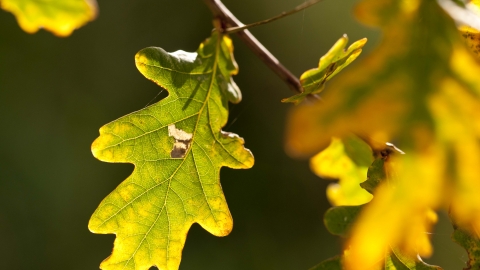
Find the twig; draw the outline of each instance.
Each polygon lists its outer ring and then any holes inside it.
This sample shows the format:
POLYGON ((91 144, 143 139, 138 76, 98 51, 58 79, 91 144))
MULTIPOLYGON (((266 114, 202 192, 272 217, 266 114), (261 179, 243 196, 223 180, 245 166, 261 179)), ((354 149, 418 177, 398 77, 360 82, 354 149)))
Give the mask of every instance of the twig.
MULTIPOLYGON (((294 92, 302 93, 303 89, 299 79, 295 76, 287 69, 247 30, 240 31, 236 33, 256 55, 290 87, 294 92)), ((209 7, 214 16, 220 19, 224 25, 224 30, 228 27, 239 27, 244 26, 224 5, 220 0, 204 0, 205 4, 209 7)))
POLYGON ((241 26, 234 27, 230 27, 226 29, 225 28, 225 33, 235 33, 242 30, 265 24, 271 22, 275 21, 303 10, 318 3, 322 1, 323 0, 311 0, 303 3, 299 5, 293 9, 287 12, 283 12, 280 14, 274 17, 268 19, 253 23, 241 26))

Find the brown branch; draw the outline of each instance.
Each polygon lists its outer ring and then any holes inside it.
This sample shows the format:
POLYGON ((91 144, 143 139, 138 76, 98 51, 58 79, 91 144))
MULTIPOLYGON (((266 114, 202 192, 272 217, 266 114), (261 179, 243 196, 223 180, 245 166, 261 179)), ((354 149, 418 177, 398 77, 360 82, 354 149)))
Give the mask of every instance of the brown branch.
MULTIPOLYGON (((295 76, 286 68, 281 64, 279 60, 274 57, 248 30, 243 30, 236 33, 242 41, 244 41, 249 48, 273 71, 295 92, 302 93, 303 89, 299 79, 295 76)), ((244 26, 225 6, 220 0, 204 0, 205 3, 209 8, 215 17, 221 20, 223 29, 224 30, 229 27, 240 27, 244 26)))

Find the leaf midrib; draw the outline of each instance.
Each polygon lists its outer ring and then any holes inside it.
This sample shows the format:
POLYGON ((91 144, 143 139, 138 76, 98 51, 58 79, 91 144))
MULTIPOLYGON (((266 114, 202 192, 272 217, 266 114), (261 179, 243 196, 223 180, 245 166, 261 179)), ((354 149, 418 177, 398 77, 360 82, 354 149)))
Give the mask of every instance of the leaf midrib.
MULTIPOLYGON (((215 57, 211 79, 207 94, 204 102, 198 113, 196 115, 198 116, 195 125, 192 135, 192 145, 187 151, 181 162, 176 169, 168 179, 156 185, 138 196, 115 213, 112 217, 117 215, 120 211, 132 203, 138 198, 142 196, 147 192, 155 188, 168 181, 168 186, 165 197, 163 206, 161 210, 157 215, 156 219, 152 224, 135 250, 125 264, 123 269, 125 269, 130 261, 135 255, 147 237, 149 233, 155 225, 164 209, 166 209, 169 192, 171 189, 171 182, 173 178, 182 166, 193 148, 193 143, 196 143, 195 138, 196 133, 199 121, 203 113, 205 107, 208 103, 212 89, 217 70, 219 49, 221 40, 221 36, 219 36, 217 40, 217 44, 215 52, 215 57)), ((168 212, 166 214, 168 221, 167 221, 169 226, 168 230, 167 241, 166 254, 167 262, 169 257, 169 247, 171 231, 169 217, 168 212)), ((206 199, 206 196, 201 179, 199 177, 199 181, 201 185, 203 194, 206 199)), ((206 201, 211 213, 213 212, 209 203, 207 199, 206 201)), ((215 220, 215 217, 212 213, 212 215, 215 220)), ((106 221, 102 223, 103 225, 106 221)))

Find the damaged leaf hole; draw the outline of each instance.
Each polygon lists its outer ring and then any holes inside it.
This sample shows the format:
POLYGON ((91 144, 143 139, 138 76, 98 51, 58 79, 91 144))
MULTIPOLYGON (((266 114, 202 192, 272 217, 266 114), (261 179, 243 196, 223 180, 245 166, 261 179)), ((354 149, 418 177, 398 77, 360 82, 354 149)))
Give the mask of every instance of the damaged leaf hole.
POLYGON ((173 148, 170 154, 171 158, 183 158, 188 150, 191 144, 193 136, 193 134, 184 131, 175 127, 175 124, 172 124, 168 126, 168 136, 170 137, 174 137, 175 141, 173 147, 173 148))

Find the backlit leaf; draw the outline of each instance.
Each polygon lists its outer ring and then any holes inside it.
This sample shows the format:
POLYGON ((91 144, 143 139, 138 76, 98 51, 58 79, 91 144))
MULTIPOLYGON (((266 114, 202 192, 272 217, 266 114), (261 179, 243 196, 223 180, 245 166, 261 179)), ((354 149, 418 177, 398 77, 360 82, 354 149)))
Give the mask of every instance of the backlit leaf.
POLYGON ((304 92, 282 100, 282 102, 291 102, 297 104, 304 100, 307 95, 320 93, 324 89, 325 83, 356 59, 360 54, 367 40, 366 38, 356 41, 346 50, 344 49, 348 43, 348 38, 345 34, 342 38, 340 38, 326 54, 320 58, 319 64, 318 68, 312 69, 307 71, 301 75, 300 79, 304 92))
POLYGON ((432 169, 438 160, 430 159, 431 155, 416 157, 409 153, 398 157, 392 157, 385 163, 386 181, 379 183, 374 192, 374 197, 371 202, 364 207, 354 225, 346 246, 351 249, 350 258, 347 269, 355 269, 358 265, 366 267, 382 259, 385 255, 385 250, 391 247, 397 248, 410 258, 420 255, 429 257, 432 253, 432 248, 429 238, 432 226, 437 220, 436 213, 430 209, 438 207, 439 193, 442 190, 437 179, 441 176, 432 169))
MULTIPOLYGON (((365 261, 360 259, 356 256, 361 250, 370 248, 367 241, 360 246, 349 241, 344 251, 344 255, 340 258, 336 257, 325 261, 317 266, 324 266, 329 265, 333 262, 341 263, 341 267, 333 267, 333 269, 384 269, 388 270, 413 269, 442 269, 439 267, 429 265, 423 262, 417 254, 404 254, 400 248, 392 248, 388 241, 384 245, 380 255, 374 260, 365 261)), ((363 215, 362 211, 368 210, 370 205, 378 202, 375 196, 372 201, 364 205, 356 206, 344 206, 332 207, 325 213, 324 220, 326 227, 330 233, 343 237, 355 237, 359 234, 357 220, 363 215)), ((374 192, 377 186, 382 186, 389 183, 390 179, 386 178, 384 165, 391 162, 389 156, 378 156, 368 171, 368 175, 379 175, 378 180, 375 187, 372 186, 372 192, 374 192)), ((382 230, 382 226, 387 221, 383 219, 370 220, 370 227, 360 233, 372 236, 370 231, 382 230)), ((412 223, 406 223, 406 229, 410 226, 415 227, 416 225, 412 223)), ((391 237, 386 240, 391 241, 391 237)), ((364 224, 359 223, 361 227, 364 224)), ((376 241, 373 237, 371 240, 376 241)), ((318 268, 321 269, 329 269, 327 268, 318 268)), ((383 193, 375 193, 381 195, 383 193)))
POLYGON ((330 184, 327 188, 327 196, 332 205, 357 205, 365 203, 371 200, 373 196, 360 187, 360 183, 366 181, 366 175, 369 164, 373 161, 373 156, 372 151, 368 145, 359 138, 353 135, 348 135, 341 139, 333 138, 330 146, 318 154, 311 159, 310 164, 312 171, 322 178, 333 179, 338 179, 340 182, 330 184))
POLYGON ((97 5, 95 0, 0 0, 1 7, 5 10, 11 12, 15 15, 20 26, 26 33, 34 33, 42 28, 62 37, 68 36, 76 29, 82 26, 96 17, 97 11, 97 5))
POLYGON ((178 269, 187 233, 193 223, 198 223, 209 232, 217 236, 227 236, 232 229, 233 223, 220 183, 219 174, 222 166, 239 169, 252 167, 254 161, 251 152, 243 147, 243 139, 232 133, 223 132, 221 128, 227 123, 229 99, 238 102, 241 96, 231 78, 238 70, 232 54, 233 50, 230 38, 214 32, 211 38, 202 43, 196 53, 180 51, 169 53, 160 48, 146 48, 137 53, 135 59, 137 67, 143 75, 169 91, 168 97, 153 105, 115 120, 100 129, 100 137, 91 145, 94 156, 102 161, 111 162, 133 163, 135 168, 132 174, 104 199, 90 219, 89 228, 93 233, 116 234, 113 254, 100 264, 102 269, 150 269, 151 265, 163 269, 178 269))
MULTIPOLYGON (((420 256, 414 256, 402 254, 400 250, 387 246, 384 251, 382 259, 375 262, 369 265, 362 265, 351 256, 354 252, 351 247, 346 249, 343 256, 339 256, 326 260, 309 270, 330 269, 350 269, 395 270, 433 270, 435 269, 440 270, 440 267, 427 264, 421 260, 420 256), (353 267, 347 265, 349 265, 356 265, 353 267)), ((351 231, 350 230, 365 205, 360 206, 344 206, 334 207, 328 210, 324 218, 326 226, 330 233, 344 237, 347 237, 351 231)), ((377 223, 381 224, 383 220, 378 220, 377 223)))
POLYGON ((406 154, 396 158, 387 171, 396 171, 391 185, 380 185, 375 192, 375 196, 360 216, 349 243, 353 246, 362 246, 362 249, 352 248, 351 256, 359 268, 359 261, 368 264, 381 258, 386 245, 396 246, 409 255, 416 253, 427 257, 433 252, 425 232, 431 227, 432 211, 442 207, 450 207, 456 221, 464 228, 480 231, 480 165, 480 64, 466 46, 453 21, 435 1, 425 0, 362 0, 355 12, 364 23, 382 27, 384 39, 378 48, 351 68, 339 75, 322 97, 323 103, 294 107, 287 129, 287 151, 294 156, 314 155, 328 143, 331 136, 342 136, 351 132, 374 141, 394 141, 406 154), (384 220, 379 225, 376 220, 384 220))

